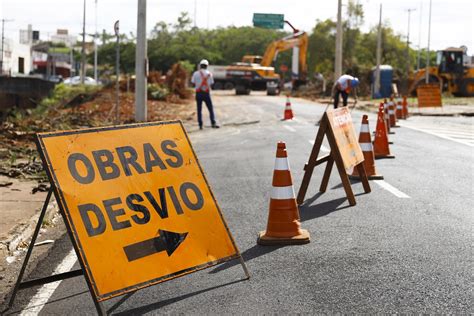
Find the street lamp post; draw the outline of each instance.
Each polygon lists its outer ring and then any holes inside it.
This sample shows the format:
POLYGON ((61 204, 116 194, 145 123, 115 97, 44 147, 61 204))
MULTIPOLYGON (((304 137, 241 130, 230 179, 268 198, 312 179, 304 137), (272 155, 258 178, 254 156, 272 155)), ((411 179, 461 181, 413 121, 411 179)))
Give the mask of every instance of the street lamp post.
POLYGON ((410 29, 410 19, 411 13, 412 11, 416 11, 416 9, 407 9, 408 15, 407 37, 406 48, 406 70, 405 87, 404 91, 405 95, 408 95, 408 91, 409 87, 408 83, 410 67, 410 60, 409 47, 410 41, 409 43, 410 29))
POLYGON ((85 31, 86 11, 86 0, 84 0, 83 3, 83 27, 82 42, 81 61, 81 66, 80 83, 83 84, 84 84, 85 78, 85 69, 86 69, 85 65, 86 61, 85 50, 85 31))
POLYGON ((147 121, 147 68, 148 64, 147 55, 146 28, 146 0, 138 0, 137 29, 136 59, 136 65, 135 94, 135 120, 138 122, 143 122, 147 121))

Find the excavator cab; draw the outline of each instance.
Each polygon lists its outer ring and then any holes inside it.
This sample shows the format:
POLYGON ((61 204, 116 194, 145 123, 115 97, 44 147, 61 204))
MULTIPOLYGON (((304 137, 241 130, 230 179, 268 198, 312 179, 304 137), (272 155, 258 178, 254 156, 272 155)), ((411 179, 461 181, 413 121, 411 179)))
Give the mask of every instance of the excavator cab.
POLYGON ((255 64, 261 64, 263 56, 253 55, 244 55, 242 58, 242 62, 246 63, 255 64))
POLYGON ((463 58, 464 51, 462 49, 452 48, 444 50, 437 52, 437 64, 439 68, 438 71, 441 74, 447 74, 462 75, 464 71, 463 58))

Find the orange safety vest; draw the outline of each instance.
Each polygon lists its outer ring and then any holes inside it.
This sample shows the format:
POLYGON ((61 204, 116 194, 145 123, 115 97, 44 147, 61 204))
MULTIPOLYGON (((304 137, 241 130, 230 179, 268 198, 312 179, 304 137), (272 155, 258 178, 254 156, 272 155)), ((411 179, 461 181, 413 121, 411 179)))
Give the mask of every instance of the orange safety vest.
POLYGON ((350 93, 351 89, 351 83, 349 83, 348 82, 347 87, 346 89, 342 89, 342 87, 340 83, 338 81, 337 86, 338 90, 341 91, 345 91, 346 93, 350 93))
POLYGON ((201 76, 202 81, 199 87, 196 88, 196 92, 209 92, 209 86, 207 81, 208 77, 204 77, 206 76, 200 71, 199 72, 201 76))

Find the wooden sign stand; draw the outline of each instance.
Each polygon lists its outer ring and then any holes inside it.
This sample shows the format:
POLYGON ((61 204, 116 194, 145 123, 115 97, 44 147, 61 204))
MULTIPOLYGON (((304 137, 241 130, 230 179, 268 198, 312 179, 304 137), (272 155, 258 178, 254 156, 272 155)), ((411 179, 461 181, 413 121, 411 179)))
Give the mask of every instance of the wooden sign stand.
MULTIPOLYGON (((324 192, 326 191, 333 165, 336 164, 344 189, 350 205, 353 206, 357 204, 351 186, 348 176, 345 169, 342 154, 337 144, 335 135, 330 123, 327 113, 324 113, 322 120, 321 118, 320 126, 308 162, 304 167, 305 173, 298 193, 297 200, 298 205, 302 205, 315 167, 327 161, 327 163, 322 180, 319 191, 324 192), (327 138, 331 149, 330 154, 317 159, 325 134, 327 138)), ((365 193, 370 193, 371 191, 363 161, 353 167, 358 170, 365 193)))

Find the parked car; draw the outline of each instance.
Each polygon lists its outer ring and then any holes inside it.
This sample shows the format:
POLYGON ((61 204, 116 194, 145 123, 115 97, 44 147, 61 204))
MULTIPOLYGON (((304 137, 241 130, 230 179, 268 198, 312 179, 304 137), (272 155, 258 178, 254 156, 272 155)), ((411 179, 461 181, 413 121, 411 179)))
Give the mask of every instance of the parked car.
MULTIPOLYGON (((64 82, 64 84, 71 85, 78 85, 81 83, 81 79, 80 76, 73 76, 75 77, 70 77, 65 79, 64 82)), ((84 77, 84 84, 87 85, 97 85, 97 83, 93 78, 89 77, 85 76, 87 77, 84 77)))
POLYGON ((63 82, 63 77, 60 75, 54 75, 50 76, 48 80, 52 82, 59 83, 63 82))

